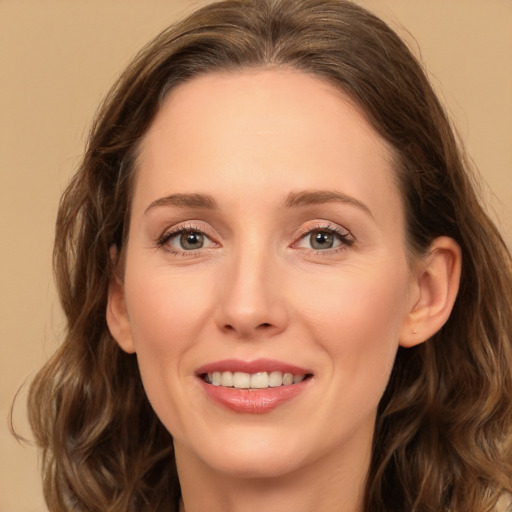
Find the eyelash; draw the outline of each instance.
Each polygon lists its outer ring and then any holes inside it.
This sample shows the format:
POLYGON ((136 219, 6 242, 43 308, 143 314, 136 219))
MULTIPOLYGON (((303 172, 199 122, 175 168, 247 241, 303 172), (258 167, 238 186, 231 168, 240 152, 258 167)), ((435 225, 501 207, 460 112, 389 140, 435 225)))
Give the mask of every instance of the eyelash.
POLYGON ((169 246, 165 247, 171 239, 179 235, 190 232, 197 233, 205 236, 215 244, 218 245, 218 243, 214 241, 212 236, 203 228, 195 225, 190 224, 188 225, 182 225, 167 231, 157 239, 156 246, 165 250, 177 256, 188 257, 192 257, 197 255, 197 252, 203 248, 196 250, 178 250, 169 246))
POLYGON ((355 243, 355 239, 348 230, 339 227, 330 223, 317 223, 319 224, 310 225, 303 229, 299 230, 296 243, 295 241, 292 246, 296 245, 306 238, 316 232, 321 233, 323 232, 334 235, 340 242, 340 246, 328 249, 315 249, 311 248, 307 250, 313 251, 313 255, 324 256, 331 256, 345 250, 350 247, 355 243))
MULTIPOLYGON (((342 243, 337 247, 326 249, 306 249, 312 251, 316 255, 324 256, 336 254, 344 250, 353 245, 355 241, 350 232, 330 223, 321 223, 299 230, 296 236, 296 241, 289 246, 294 247, 307 237, 316 232, 321 233, 323 232, 332 234, 342 243)), ((205 229, 191 224, 178 226, 166 232, 159 237, 156 242, 156 247, 164 249, 177 256, 187 257, 196 256, 198 251, 205 248, 194 250, 178 250, 165 245, 173 238, 188 232, 194 232, 205 236, 214 244, 219 245, 205 229)))

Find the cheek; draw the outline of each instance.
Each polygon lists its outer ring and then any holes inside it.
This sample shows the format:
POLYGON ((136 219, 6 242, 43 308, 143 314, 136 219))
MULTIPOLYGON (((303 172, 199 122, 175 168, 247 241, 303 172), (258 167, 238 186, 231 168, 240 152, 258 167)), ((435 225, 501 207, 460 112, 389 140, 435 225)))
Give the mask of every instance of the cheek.
POLYGON ((127 306, 132 335, 142 379, 148 397, 157 413, 165 424, 170 427, 169 417, 173 418, 173 426, 179 425, 180 395, 172 392, 184 378, 190 379, 190 366, 188 362, 208 316, 207 295, 199 292, 197 285, 184 278, 175 275, 171 276, 161 271, 152 271, 146 268, 144 272, 131 271, 127 268, 125 285, 127 306))
POLYGON ((195 402, 183 389, 183 383, 190 382, 193 369, 190 362, 205 322, 208 315, 210 299, 201 278, 194 279, 170 273, 160 266, 151 267, 147 265, 136 264, 134 257, 132 267, 127 266, 125 277, 126 304, 139 368, 144 388, 154 411, 175 439, 184 438, 190 430, 189 419, 197 413, 189 406, 195 402))
POLYGON ((207 307, 207 295, 201 292, 196 283, 191 282, 190 277, 168 275, 164 272, 154 272, 148 271, 141 274, 132 272, 126 282, 127 307, 135 345, 137 352, 152 352, 156 357, 177 356, 181 351, 186 350, 188 344, 202 328, 207 307))
POLYGON ((336 281, 326 282, 321 288, 323 293, 304 295, 308 303, 308 318, 316 341, 329 356, 333 374, 340 386, 348 386, 355 391, 354 396, 373 396, 373 400, 378 402, 387 383, 399 344, 399 331, 405 316, 407 297, 407 277, 405 273, 389 272, 346 272, 336 281))

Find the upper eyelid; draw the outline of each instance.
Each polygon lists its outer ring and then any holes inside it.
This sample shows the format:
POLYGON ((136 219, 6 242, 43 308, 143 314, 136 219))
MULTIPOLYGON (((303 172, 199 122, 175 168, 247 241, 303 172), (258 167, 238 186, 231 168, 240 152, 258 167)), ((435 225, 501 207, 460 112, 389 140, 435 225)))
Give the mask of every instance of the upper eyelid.
POLYGON ((203 226, 197 225, 194 223, 198 221, 189 221, 191 222, 184 221, 183 223, 179 223, 167 228, 157 237, 156 241, 159 246, 165 243, 171 238, 181 233, 188 231, 192 231, 200 233, 207 237, 215 243, 219 243, 214 235, 211 230, 208 229, 203 226))
POLYGON ((356 243, 356 239, 348 229, 330 221, 313 221, 313 224, 309 224, 306 228, 301 226, 299 232, 295 235, 294 240, 290 245, 290 247, 298 246, 300 242, 316 231, 327 231, 332 233, 341 240, 341 246, 322 250, 321 251, 313 249, 316 253, 327 255, 352 246, 356 243))
POLYGON ((306 226, 301 226, 297 231, 296 236, 304 236, 316 230, 323 230, 345 235, 355 240, 354 236, 350 230, 336 223, 329 221, 323 221, 317 220, 311 222, 313 223, 306 226))
POLYGON ((183 231, 195 231, 200 232, 206 234, 212 233, 212 229, 207 227, 203 222, 199 220, 192 219, 176 223, 172 225, 167 227, 163 230, 162 234, 171 233, 177 233, 183 231))

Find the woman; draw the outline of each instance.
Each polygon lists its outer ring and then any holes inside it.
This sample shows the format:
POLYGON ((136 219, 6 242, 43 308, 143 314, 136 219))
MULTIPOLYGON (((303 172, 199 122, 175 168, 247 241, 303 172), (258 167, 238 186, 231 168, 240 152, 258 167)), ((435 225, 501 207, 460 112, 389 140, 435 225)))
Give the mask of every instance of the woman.
POLYGON ((465 161, 445 115, 419 64, 395 34, 372 14, 345 0, 236 0, 210 5, 164 32, 139 54, 108 96, 94 124, 83 164, 62 199, 57 225, 54 266, 69 330, 61 349, 38 375, 30 392, 31 425, 43 450, 45 493, 51 511, 257 510, 344 511, 499 511, 512 489, 512 351, 512 284, 510 256, 496 229, 478 204, 465 161))

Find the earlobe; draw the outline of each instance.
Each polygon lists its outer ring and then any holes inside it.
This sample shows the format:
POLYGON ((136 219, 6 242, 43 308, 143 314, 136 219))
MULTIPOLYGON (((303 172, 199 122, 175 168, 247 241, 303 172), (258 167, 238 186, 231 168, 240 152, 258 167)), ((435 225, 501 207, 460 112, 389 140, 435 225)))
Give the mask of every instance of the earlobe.
POLYGON ((400 346, 411 347, 419 344, 427 340, 441 328, 449 318, 454 305, 459 287, 462 261, 460 246, 450 237, 439 237, 433 241, 426 256, 418 264, 415 277, 417 292, 400 332, 400 346))
MULTIPOLYGON (((125 302, 124 286, 121 280, 118 276, 113 276, 109 284, 107 305, 106 312, 106 319, 109 330, 112 336, 123 350, 128 353, 134 353, 135 349, 132 338, 130 324, 125 302)), ((113 259, 117 258, 117 249, 112 246, 110 254, 113 259)))

